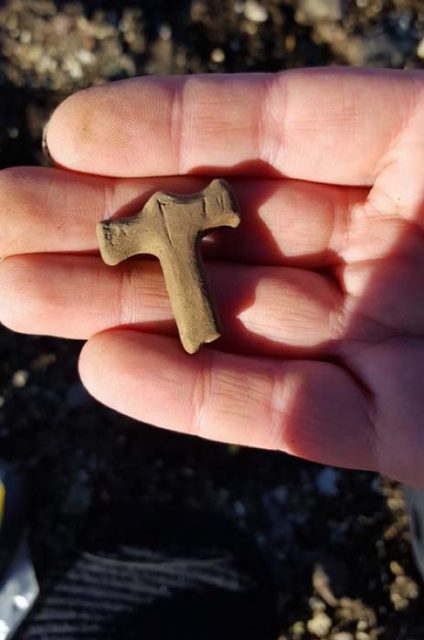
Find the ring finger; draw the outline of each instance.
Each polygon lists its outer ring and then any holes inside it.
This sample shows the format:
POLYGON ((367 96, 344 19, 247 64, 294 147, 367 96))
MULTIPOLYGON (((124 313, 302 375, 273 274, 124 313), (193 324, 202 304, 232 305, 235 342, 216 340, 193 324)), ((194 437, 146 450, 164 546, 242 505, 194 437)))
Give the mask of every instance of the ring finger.
MULTIPOLYGON (((171 309, 159 264, 152 260, 132 260, 113 268, 106 267, 98 256, 28 255, 10 257, 0 264, 0 285, 2 292, 0 304, 0 319, 7 326, 16 331, 81 339, 86 339, 97 332, 117 326, 136 326, 143 330, 166 334, 175 332, 171 309)), ((224 336, 219 345, 226 350, 273 355, 294 355, 298 352, 319 353, 328 348, 330 343, 337 338, 338 318, 342 312, 343 298, 336 286, 320 274, 303 269, 263 266, 258 267, 212 262, 207 267, 212 292, 216 295, 218 308, 224 320, 224 336)))

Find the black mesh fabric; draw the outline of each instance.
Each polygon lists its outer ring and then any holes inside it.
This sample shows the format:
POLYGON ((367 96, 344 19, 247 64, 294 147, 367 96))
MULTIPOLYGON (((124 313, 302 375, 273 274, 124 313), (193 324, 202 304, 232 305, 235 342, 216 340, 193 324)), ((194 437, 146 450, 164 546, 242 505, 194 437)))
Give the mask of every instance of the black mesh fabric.
POLYGON ((114 511, 116 521, 102 524, 90 532, 88 545, 63 572, 41 599, 24 627, 18 635, 18 640, 73 640, 77 638, 111 640, 144 639, 219 640, 273 640, 277 638, 275 596, 270 578, 255 546, 226 522, 196 513, 179 513, 180 521, 176 520, 177 512, 143 514, 142 518, 114 511))

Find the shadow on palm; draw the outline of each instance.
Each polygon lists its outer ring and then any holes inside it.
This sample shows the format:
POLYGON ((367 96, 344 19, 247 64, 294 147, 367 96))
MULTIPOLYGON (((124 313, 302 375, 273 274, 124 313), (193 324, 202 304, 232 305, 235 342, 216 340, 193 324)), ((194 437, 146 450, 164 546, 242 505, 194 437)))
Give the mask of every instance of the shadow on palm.
MULTIPOLYGON (((316 389, 303 388, 290 408, 290 418, 285 427, 284 439, 292 444, 291 452, 301 457, 332 463, 338 459, 340 464, 365 469, 377 466, 374 448, 379 437, 389 446, 391 437, 396 435, 389 431, 378 434, 379 420, 384 424, 389 399, 383 390, 386 377, 393 394, 401 391, 414 372, 406 367, 398 371, 386 345, 396 344, 400 350, 404 342, 410 349, 419 333, 419 311, 413 316, 409 290, 419 294, 422 278, 413 263, 420 258, 417 241, 418 225, 406 223, 400 225, 395 240, 387 250, 367 268, 366 284, 358 295, 345 295, 342 273, 351 266, 334 251, 292 256, 284 255, 269 228, 262 219, 260 213, 261 206, 284 177, 262 161, 251 161, 226 170, 229 180, 236 182, 239 176, 265 177, 264 188, 249 195, 255 200, 247 217, 241 201, 242 224, 238 230, 220 230, 204 242, 204 254, 208 261, 208 270, 217 258, 232 261, 234 272, 239 268, 250 271, 250 277, 234 286, 233 281, 223 282, 215 273, 212 278, 212 291, 219 291, 218 304, 223 319, 224 335, 212 348, 247 355, 281 359, 282 364, 293 359, 323 363, 338 369, 339 374, 368 404, 369 412, 361 432, 348 434, 343 421, 349 422, 349 416, 343 413, 343 399, 324 382, 318 394, 316 389), (255 305, 261 285, 260 259, 252 259, 253 265, 247 265, 242 259, 250 242, 253 257, 259 248, 270 258, 264 263, 278 270, 285 267, 311 270, 324 277, 338 292, 344 309, 330 339, 313 343, 305 347, 301 338, 303 319, 299 319, 299 342, 274 339, 265 331, 255 332, 243 321, 243 314, 255 305), (318 433, 305 422, 305 415, 313 414, 320 402, 324 407, 324 415, 319 419, 325 421, 325 407, 331 405, 334 412, 340 403, 340 420, 318 433), (415 247, 415 256, 410 247, 415 247)), ((145 331, 175 333, 172 322, 138 325, 145 331)), ((413 431, 400 440, 406 451, 398 453, 400 466, 410 452, 408 448, 417 446, 413 431)), ((191 173, 202 175, 205 184, 208 180, 205 175, 215 177, 222 174, 222 168, 201 166, 191 173)), ((308 291, 309 297, 320 304, 320 291, 308 291)), ((238 365, 242 371, 246 363, 241 359, 238 365)), ((278 212, 284 219, 284 210, 278 212)))

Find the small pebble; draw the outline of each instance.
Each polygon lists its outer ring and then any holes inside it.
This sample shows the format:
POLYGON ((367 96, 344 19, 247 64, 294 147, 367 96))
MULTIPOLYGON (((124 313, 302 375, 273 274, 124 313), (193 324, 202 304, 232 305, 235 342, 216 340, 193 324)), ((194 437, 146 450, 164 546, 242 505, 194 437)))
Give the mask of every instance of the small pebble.
POLYGON ((319 612, 307 622, 307 628, 309 632, 315 635, 319 638, 322 638, 328 635, 332 625, 332 622, 328 615, 323 612, 319 612))
POLYGON ((338 484, 339 472, 331 467, 326 467, 319 472, 316 477, 316 485, 318 490, 320 494, 330 497, 334 497, 338 495, 338 484))
POLYGON ((298 635, 303 635, 305 632, 305 626, 303 621, 296 621, 292 626, 291 630, 293 634, 298 635))
POLYGON ((21 595, 16 595, 13 599, 13 605, 14 605, 16 609, 23 611, 27 610, 29 608, 30 604, 28 600, 25 596, 21 595))
POLYGON ((244 7, 244 14, 247 19, 253 22, 260 23, 265 22, 268 18, 268 12, 260 3, 255 0, 247 0, 244 7))
POLYGON ((288 497, 288 491, 287 487, 283 486, 279 486, 272 490, 271 494, 273 499, 280 504, 284 504, 286 501, 288 497))
POLYGON ((416 51, 417 55, 420 59, 424 59, 424 37, 419 43, 416 51))
POLYGON ((81 63, 76 58, 70 55, 65 58, 64 62, 63 67, 69 74, 74 80, 79 79, 83 77, 83 71, 81 63))
POLYGON ((42 370, 46 369, 56 361, 56 355, 52 353, 40 353, 31 363, 31 368, 37 370, 42 370))
POLYGON ((18 370, 13 374, 12 381, 12 385, 16 388, 22 388, 26 386, 28 380, 29 374, 29 372, 25 370, 18 370))
POLYGON ((392 575, 399 576, 404 575, 404 571, 403 569, 397 561, 391 561, 389 567, 390 565, 390 571, 394 574, 392 575))
POLYGON ((168 41, 172 38, 172 28, 167 24, 165 23, 160 26, 159 31, 159 36, 161 40, 168 41))
POLYGON ((237 500, 234 504, 234 509, 235 513, 238 517, 242 518, 246 516, 246 508, 244 504, 239 500, 237 500))
POLYGON ((31 32, 27 30, 22 30, 22 31, 20 34, 20 40, 23 44, 27 44, 31 42, 32 38, 31 32))
POLYGON ((220 63, 224 62, 225 58, 225 53, 222 49, 218 48, 215 48, 211 53, 211 60, 216 63, 220 63))
POLYGON ((323 601, 316 597, 311 597, 309 600, 309 605, 312 610, 313 610, 315 616, 318 612, 322 612, 325 611, 326 607, 325 603, 323 601))
POLYGON ((317 22, 322 20, 335 21, 341 20, 343 16, 342 5, 343 5, 342 0, 300 0, 298 5, 301 13, 308 21, 317 22))
POLYGON ((288 53, 292 53, 295 50, 296 46, 296 37, 292 34, 290 34, 286 36, 285 41, 285 48, 288 53))
POLYGON ((19 135, 19 129, 16 127, 9 127, 7 131, 8 135, 10 139, 16 139, 19 135))
POLYGON ((91 65, 95 64, 96 60, 96 58, 95 54, 90 51, 83 49, 81 49, 76 52, 76 56, 83 65, 91 65))
POLYGON ((244 27, 245 32, 249 34, 250 36, 254 36, 257 33, 258 29, 258 23, 254 23, 253 21, 250 21, 246 23, 244 27))
POLYGON ((354 636, 351 634, 347 632, 340 632, 331 636, 331 640, 354 640, 354 636))

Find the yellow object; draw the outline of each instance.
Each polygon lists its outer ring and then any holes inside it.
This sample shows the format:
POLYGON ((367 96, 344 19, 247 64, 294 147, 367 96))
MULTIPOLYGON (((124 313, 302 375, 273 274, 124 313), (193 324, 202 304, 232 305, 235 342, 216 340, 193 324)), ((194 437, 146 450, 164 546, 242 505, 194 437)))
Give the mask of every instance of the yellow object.
POLYGON ((6 490, 4 484, 0 480, 0 527, 2 526, 4 517, 5 506, 6 490))

